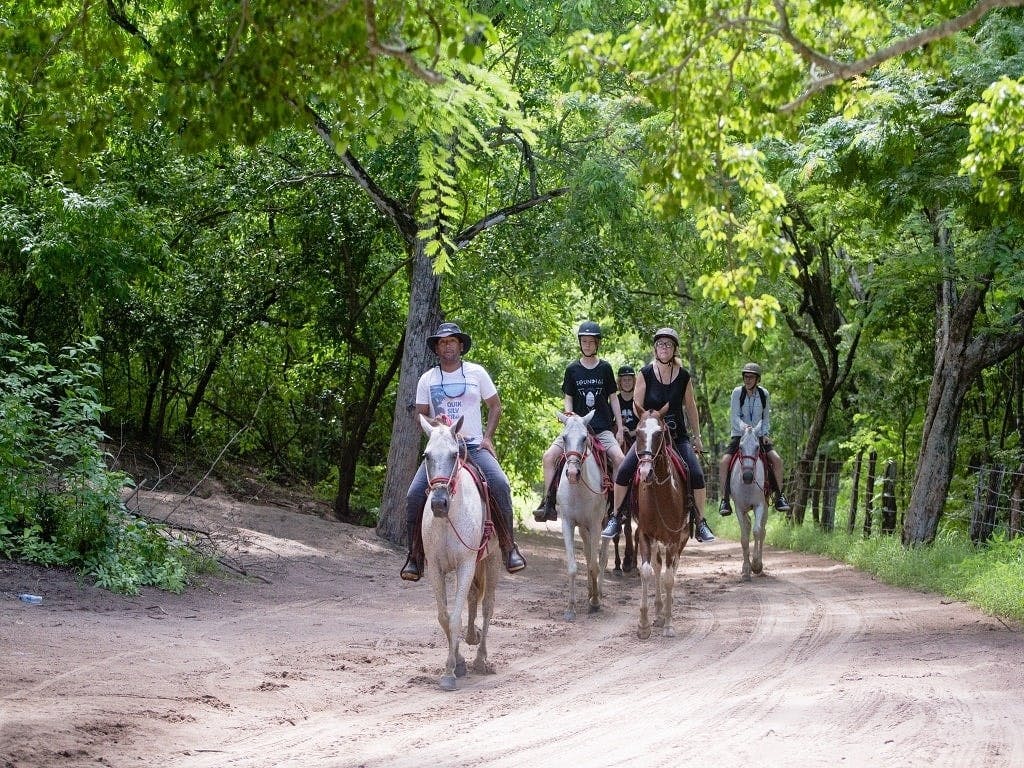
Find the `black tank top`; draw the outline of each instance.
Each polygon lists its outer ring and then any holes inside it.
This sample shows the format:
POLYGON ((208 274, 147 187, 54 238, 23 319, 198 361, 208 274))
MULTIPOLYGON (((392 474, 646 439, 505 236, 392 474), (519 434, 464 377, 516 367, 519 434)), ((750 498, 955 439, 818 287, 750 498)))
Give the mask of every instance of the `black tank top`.
POLYGON ((660 409, 668 403, 669 407, 665 419, 673 435, 675 441, 681 441, 689 438, 686 428, 684 405, 684 396, 687 385, 690 379, 690 375, 686 368, 680 368, 679 374, 669 383, 662 383, 655 374, 653 361, 642 368, 640 373, 644 376, 646 387, 643 409, 648 410, 660 409))

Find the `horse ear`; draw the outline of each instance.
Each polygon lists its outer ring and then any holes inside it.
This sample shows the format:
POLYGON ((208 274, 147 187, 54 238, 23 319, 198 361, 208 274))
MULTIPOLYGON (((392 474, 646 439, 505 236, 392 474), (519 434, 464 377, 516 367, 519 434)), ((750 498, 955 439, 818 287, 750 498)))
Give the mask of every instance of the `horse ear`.
POLYGON ((559 410, 556 414, 559 421, 564 424, 568 421, 569 415, 559 410))
POLYGON ((418 414, 420 423, 423 431, 429 435, 435 425, 434 422, 426 417, 422 413, 418 414))
POLYGON ((588 425, 596 413, 596 410, 591 410, 587 415, 583 417, 583 423, 588 425))
POLYGON ((451 428, 452 436, 457 435, 462 427, 465 416, 463 415, 459 417, 459 418, 451 428))

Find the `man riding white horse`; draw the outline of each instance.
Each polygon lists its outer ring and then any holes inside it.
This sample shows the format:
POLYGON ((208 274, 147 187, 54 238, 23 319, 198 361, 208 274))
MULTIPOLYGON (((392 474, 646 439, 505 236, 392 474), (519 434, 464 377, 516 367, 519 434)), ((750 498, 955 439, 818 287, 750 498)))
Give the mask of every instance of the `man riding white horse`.
POLYGON ((776 452, 769 436, 770 426, 770 396, 767 390, 760 386, 762 368, 756 363, 751 362, 744 365, 741 371, 743 383, 734 389, 731 396, 730 411, 731 440, 719 462, 719 478, 722 491, 720 513, 723 517, 733 513, 729 498, 728 474, 731 461, 739 446, 740 440, 745 428, 756 428, 762 451, 768 459, 772 487, 776 490, 774 507, 780 511, 789 511, 791 506, 782 491, 783 463, 780 455, 776 452))
MULTIPOLYGON (((445 416, 453 423, 464 417, 461 435, 465 441, 467 456, 486 481, 491 498, 496 504, 503 519, 496 527, 507 571, 514 574, 527 566, 514 541, 513 511, 509 481, 496 458, 493 440, 502 409, 498 392, 490 376, 482 366, 462 359, 462 355, 470 349, 472 341, 454 322, 441 323, 435 334, 427 338, 427 346, 437 355, 438 365, 425 372, 418 381, 415 405, 416 413, 435 418, 445 416), (488 408, 486 426, 482 423, 481 402, 488 408)), ((423 576, 424 564, 421 530, 421 517, 429 483, 424 462, 420 464, 408 491, 407 498, 407 530, 409 538, 409 554, 401 573, 402 580, 417 581, 423 576)))

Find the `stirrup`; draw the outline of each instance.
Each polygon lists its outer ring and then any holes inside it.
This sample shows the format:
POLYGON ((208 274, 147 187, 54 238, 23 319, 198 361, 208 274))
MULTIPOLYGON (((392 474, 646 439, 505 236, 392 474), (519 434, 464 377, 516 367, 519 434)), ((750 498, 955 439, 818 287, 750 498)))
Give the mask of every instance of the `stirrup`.
POLYGON ((407 556, 405 564, 401 570, 400 575, 403 580, 414 582, 419 581, 423 574, 423 566, 414 560, 412 553, 407 556))
POLYGON ((723 498, 719 508, 719 512, 722 517, 732 515, 733 511, 731 505, 728 498, 723 498))
POLYGON ((514 543, 506 556, 506 570, 510 573, 516 573, 522 570, 526 567, 526 563, 525 559, 519 551, 517 546, 514 543))

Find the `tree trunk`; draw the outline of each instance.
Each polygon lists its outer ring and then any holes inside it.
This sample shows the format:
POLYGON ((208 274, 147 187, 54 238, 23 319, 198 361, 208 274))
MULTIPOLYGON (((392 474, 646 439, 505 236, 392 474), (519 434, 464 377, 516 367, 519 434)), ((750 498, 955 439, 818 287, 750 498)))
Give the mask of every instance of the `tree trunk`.
POLYGON ((378 535, 392 543, 401 544, 406 540, 405 500, 409 485, 418 465, 422 431, 415 417, 415 397, 418 378, 431 366, 432 356, 425 343, 425 339, 432 334, 441 320, 440 301, 440 277, 434 272, 432 262, 424 253, 422 241, 417 241, 413 255, 410 285, 409 313, 403 341, 404 347, 391 440, 387 463, 387 471, 377 528, 378 535))

